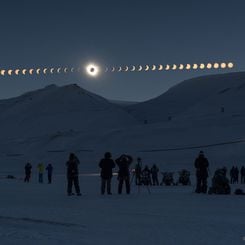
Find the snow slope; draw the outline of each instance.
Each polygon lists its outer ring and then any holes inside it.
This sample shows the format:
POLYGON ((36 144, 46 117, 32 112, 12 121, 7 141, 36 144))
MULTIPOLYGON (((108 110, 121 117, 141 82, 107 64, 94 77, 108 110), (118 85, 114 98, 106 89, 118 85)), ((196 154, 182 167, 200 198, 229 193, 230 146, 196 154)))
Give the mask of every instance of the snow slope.
POLYGON ((133 245, 137 244, 146 245, 152 244, 157 245, 165 244, 170 245, 180 244, 185 245, 213 245, 244 244, 244 218, 245 214, 244 210, 245 200, 244 196, 229 195, 225 196, 194 194, 193 187, 151 187, 151 195, 142 187, 139 194, 137 188, 133 187, 132 194, 128 196, 124 194, 120 196, 115 193, 117 185, 116 177, 113 181, 113 196, 100 196, 99 192, 100 186, 99 177, 85 176, 80 176, 81 190, 84 195, 80 197, 67 197, 65 193, 66 183, 65 175, 61 176, 54 175, 54 184, 38 184, 35 175, 30 184, 26 184, 21 180, 12 180, 0 179, 1 200, 0 205, 0 240, 2 245, 18 245, 22 244, 29 245, 78 245, 82 244, 95 245, 99 244, 118 245, 133 245))
POLYGON ((192 116, 201 115, 209 115, 213 113, 219 114, 221 107, 225 107, 225 111, 236 114, 243 113, 244 115, 245 91, 245 72, 239 73, 232 73, 199 77, 184 81, 171 88, 165 93, 158 97, 148 101, 134 105, 128 107, 128 110, 140 121, 148 120, 148 123, 154 123, 167 121, 169 116, 174 118, 180 115, 188 115, 192 116))
MULTIPOLYGON (((1 135, 0 146, 0 191, 1 195, 0 210, 0 243, 4 245, 15 245, 24 244, 28 245, 85 244, 131 245, 138 244, 170 245, 181 244, 209 245, 244 244, 245 238, 244 225, 244 209, 245 201, 244 196, 229 195, 225 196, 193 194, 195 184, 193 162, 200 149, 204 150, 210 162, 210 174, 212 175, 217 167, 236 165, 244 165, 245 154, 243 141, 236 141, 245 138, 244 101, 244 73, 238 73, 198 78, 183 82, 156 99, 129 107, 133 116, 102 98, 73 85, 62 87, 51 86, 16 98, 0 101, 0 131, 1 135), (151 187, 151 195, 146 188, 141 187, 138 194, 138 188, 133 186, 131 195, 116 195, 117 183, 116 177, 113 178, 113 196, 99 196, 100 183, 98 163, 104 152, 110 150, 114 158, 126 152, 136 157, 141 156, 144 164, 151 165, 156 162, 161 171, 168 170, 175 172, 185 167, 192 172, 192 186, 151 187), (70 151, 75 151, 80 160, 80 183, 83 196, 66 197, 65 163, 70 151), (37 184, 37 174, 36 163, 41 162, 54 164, 54 184, 37 184), (23 167, 27 160, 33 164, 33 176, 30 184, 23 183, 23 167), (4 178, 8 174, 14 174, 18 179, 10 180, 4 178), (141 121, 147 117, 149 123, 144 125, 141 121), (170 113, 172 120, 165 119, 170 113), (220 112, 223 106, 225 112, 220 112)), ((244 188, 244 186, 232 185, 232 192, 237 188, 244 188)))
POLYGON ((40 161, 51 162, 57 165, 57 170, 62 171, 69 152, 75 152, 83 163, 81 167, 82 171, 87 172, 95 171, 99 160, 103 155, 105 151, 111 151, 114 158, 125 152, 136 156, 141 156, 146 164, 156 163, 163 169, 175 170, 184 167, 193 169, 193 161, 200 150, 204 150, 210 160, 212 170, 223 165, 230 166, 234 164, 243 165, 245 157, 244 145, 245 133, 245 73, 231 73, 227 74, 195 78, 183 82, 172 88, 161 96, 155 99, 129 107, 131 114, 101 97, 90 93, 74 85, 62 87, 51 86, 39 91, 35 91, 13 99, 1 101, 0 118, 1 127, 0 156, 2 162, 9 163, 1 165, 2 171, 22 171, 23 165, 27 160, 36 163, 40 161), (143 124, 143 118, 148 118, 148 124, 143 124), (172 119, 168 120, 167 115, 171 115, 172 119), (220 112, 223 106, 225 112, 220 112))
POLYGON ((2 137, 7 137, 7 138, 24 136, 27 137, 32 137, 47 134, 66 131, 92 130, 97 129, 103 130, 113 128, 119 128, 134 124, 135 120, 129 115, 119 108, 105 99, 89 92, 74 84, 61 87, 59 87, 52 85, 40 90, 28 93, 16 98, 0 101, 0 133, 2 137))

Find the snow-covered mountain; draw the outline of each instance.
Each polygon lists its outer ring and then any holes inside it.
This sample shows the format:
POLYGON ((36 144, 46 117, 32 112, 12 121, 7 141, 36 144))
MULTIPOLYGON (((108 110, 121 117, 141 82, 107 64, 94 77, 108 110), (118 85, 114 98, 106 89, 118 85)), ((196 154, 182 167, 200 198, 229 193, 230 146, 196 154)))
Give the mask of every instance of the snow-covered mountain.
POLYGON ((89 92, 81 88, 75 84, 61 87, 53 85, 46 87, 43 89, 27 93, 19 97, 0 101, 0 133, 2 138, 23 137, 28 137, 39 136, 52 133, 70 131, 91 131, 99 129, 101 130, 125 127, 125 126, 135 124, 135 119, 123 110, 99 96, 89 92))
POLYGON ((219 115, 223 107, 224 112, 236 115, 244 114, 245 110, 244 103, 245 105, 245 72, 240 73, 233 73, 217 75, 206 76, 195 78, 182 82, 171 88, 165 93, 158 97, 145 102, 132 105, 128 107, 129 112, 141 121, 147 120, 150 123, 167 122, 170 118, 174 118, 180 116, 188 116, 190 121, 198 116, 204 119, 212 114, 219 115))
POLYGON ((128 153, 134 156, 141 156, 147 164, 156 163, 165 168, 172 168, 172 166, 187 167, 193 164, 193 160, 200 149, 205 150, 214 166, 226 164, 230 165, 245 159, 244 142, 229 144, 245 138, 245 73, 232 73, 226 74, 194 78, 183 82, 173 87, 157 98, 141 103, 125 107, 114 104, 103 98, 74 85, 59 87, 52 85, 40 90, 27 93, 19 97, 0 101, 0 156, 4 162, 12 162, 15 167, 19 162, 32 161, 49 161, 62 163, 61 168, 70 151, 76 152, 83 163, 82 168, 87 171, 92 171, 97 168, 97 162, 105 151, 111 151, 114 157, 122 153, 128 153))
MULTIPOLYGON (((105 99, 84 90, 75 85, 62 87, 52 86, 11 99, 0 101, 0 175, 1 179, 0 232, 1 244, 129 244, 216 244, 244 244, 244 208, 245 200, 243 196, 229 195, 192 195, 195 185, 194 160, 200 149, 204 150, 210 162, 209 187, 215 168, 224 166, 229 167, 234 164, 241 167, 245 158, 244 143, 235 144, 227 142, 244 137, 245 129, 244 109, 245 101, 245 73, 238 73, 219 76, 213 76, 193 79, 179 84, 158 98, 144 103, 133 106, 133 114, 139 122, 119 106, 113 105, 105 99), (115 176, 112 180, 112 196, 97 196, 100 191, 100 183, 98 163, 104 152, 110 150, 114 159, 122 153, 132 154, 134 158, 140 155, 144 165, 156 163, 162 172, 167 170, 175 172, 174 179, 178 178, 177 171, 185 167, 192 172, 191 181, 193 186, 154 186, 150 187, 136 186, 132 182, 130 195, 115 195, 118 183, 115 176), (82 197, 66 197, 66 168, 65 163, 70 151, 74 151, 80 159, 80 184, 82 197), (38 162, 51 163, 55 166, 52 185, 37 183, 37 166, 38 162), (31 182, 27 184, 23 182, 25 161, 30 161, 33 167, 31 182), (18 179, 4 179, 7 174, 15 175, 18 179), (148 118, 148 124, 140 122, 148 118), (165 119, 170 113, 172 120, 165 119), (228 144, 214 144, 223 142, 228 144)), ((231 192, 244 186, 234 184, 231 192)))
POLYGON ((146 162, 151 164, 155 162, 167 168, 170 166, 189 166, 193 167, 193 160, 201 149, 205 151, 210 159, 213 166, 219 166, 237 164, 242 164, 245 158, 244 148, 245 132, 245 72, 232 73, 199 77, 184 81, 173 87, 160 96, 151 100, 133 105, 127 107, 128 112, 134 116, 141 124, 132 127, 125 132, 118 133, 107 139, 106 143, 109 150, 116 141, 117 148, 132 150, 134 154, 141 155, 146 162))

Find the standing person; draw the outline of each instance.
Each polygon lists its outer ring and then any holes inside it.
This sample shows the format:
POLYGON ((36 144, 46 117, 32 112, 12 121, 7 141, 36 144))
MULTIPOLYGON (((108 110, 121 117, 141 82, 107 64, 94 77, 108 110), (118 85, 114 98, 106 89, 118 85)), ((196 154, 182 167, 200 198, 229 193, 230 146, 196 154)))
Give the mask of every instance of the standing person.
POLYGON ((53 167, 52 164, 48 164, 46 168, 48 179, 48 184, 51 184, 52 182, 53 167))
POLYGON ((159 169, 156 165, 155 163, 151 169, 151 172, 153 185, 157 185, 158 187, 159 183, 158 176, 159 169))
POLYGON ((131 162, 132 164, 133 159, 131 156, 123 154, 117 159, 115 161, 119 168, 118 177, 119 182, 118 187, 118 194, 121 194, 122 192, 123 184, 125 181, 126 187, 126 193, 129 194, 130 194, 130 173, 129 169, 131 162))
POLYGON ((234 174, 235 176, 235 167, 233 166, 230 171, 230 183, 233 184, 234 184, 235 180, 234 178, 235 178, 234 174))
POLYGON ((43 163, 39 163, 37 167, 38 171, 39 181, 39 183, 43 183, 43 179, 44 169, 45 168, 43 163))
POLYGON ((78 196, 81 196, 79 184, 79 174, 78 167, 79 163, 80 163, 78 158, 76 157, 74 153, 70 153, 69 159, 66 164, 67 168, 67 182, 68 180, 67 192, 69 196, 73 195, 72 190, 72 188, 73 184, 74 184, 76 192, 78 196))
POLYGON ((140 157, 137 158, 137 163, 135 167, 135 184, 137 185, 141 185, 141 181, 142 165, 142 161, 140 157))
POLYGON ((32 165, 29 163, 28 162, 25 166, 25 177, 24 182, 29 182, 31 177, 31 173, 32 165))
POLYGON ((237 183, 238 185, 239 179, 239 170, 237 166, 234 168, 234 183, 237 183))
POLYGON ((111 158, 112 156, 110 152, 106 152, 104 155, 104 158, 100 160, 99 166, 101 169, 101 194, 104 195, 105 193, 105 188, 107 188, 107 194, 109 195, 113 194, 111 192, 111 180, 113 175, 112 173, 112 169, 115 168, 115 164, 113 160, 111 158))
POLYGON ((243 166, 242 166, 240 171, 241 175, 241 184, 245 184, 245 167, 243 166))
POLYGON ((196 159, 194 165, 196 169, 196 176, 197 180, 196 193, 206 193, 207 191, 207 185, 208 171, 209 163, 207 159, 204 155, 203 151, 200 151, 199 155, 196 159))

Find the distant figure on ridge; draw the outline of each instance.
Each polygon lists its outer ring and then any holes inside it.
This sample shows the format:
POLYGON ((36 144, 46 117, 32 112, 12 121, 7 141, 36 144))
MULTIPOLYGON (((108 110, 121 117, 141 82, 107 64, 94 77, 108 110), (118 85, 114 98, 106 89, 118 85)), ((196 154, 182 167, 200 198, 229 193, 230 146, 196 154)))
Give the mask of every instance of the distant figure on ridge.
POLYGON ((25 166, 25 177, 24 182, 29 182, 31 177, 31 173, 32 165, 29 163, 28 162, 25 166))
POLYGON ((79 174, 78 167, 79 163, 80 163, 78 158, 76 157, 74 153, 70 153, 69 159, 66 164, 67 168, 67 178, 68 184, 67 189, 67 193, 69 196, 73 195, 72 190, 72 188, 73 184, 74 184, 77 195, 79 196, 81 195, 80 191, 79 182, 79 174))
POLYGON ((208 171, 209 163, 207 159, 204 155, 203 151, 200 151, 199 155, 196 159, 194 164, 196 169, 196 176, 197 180, 196 191, 194 192, 199 193, 207 193, 207 185, 208 171))
POLYGON ((126 193, 129 194, 130 194, 130 173, 129 169, 131 162, 132 164, 133 159, 131 156, 123 154, 117 159, 115 161, 119 168, 118 177, 119 184, 118 185, 118 194, 121 194, 122 192, 123 184, 125 181, 126 187, 126 193))
POLYGON ((115 164, 113 160, 111 158, 112 156, 110 152, 106 152, 104 155, 104 158, 100 160, 99 166, 101 169, 101 194, 104 195, 105 193, 105 189, 107 189, 107 194, 109 195, 113 194, 111 192, 111 180, 113 175, 112 173, 112 169, 115 168, 115 164))
POLYGON ((44 170, 45 168, 43 163, 39 163, 37 167, 38 171, 39 181, 39 183, 43 183, 43 178, 44 170))
POLYGON ((52 182, 53 167, 52 164, 48 164, 46 168, 48 179, 48 184, 51 184, 52 182))

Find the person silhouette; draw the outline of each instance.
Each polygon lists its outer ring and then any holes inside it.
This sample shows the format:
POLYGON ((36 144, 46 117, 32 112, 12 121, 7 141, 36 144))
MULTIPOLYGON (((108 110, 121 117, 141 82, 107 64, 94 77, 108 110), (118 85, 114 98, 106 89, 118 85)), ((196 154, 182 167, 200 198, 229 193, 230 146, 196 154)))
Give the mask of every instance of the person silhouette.
POLYGON ((207 185, 208 171, 209 163, 207 159, 204 155, 203 151, 200 151, 199 155, 196 159, 194 165, 196 169, 196 176, 197 180, 196 191, 194 192, 199 193, 207 193, 207 185))
POLYGON ((105 192, 106 187, 107 189, 107 194, 111 195, 111 180, 113 175, 112 173, 112 169, 115 168, 115 164, 113 160, 111 158, 112 156, 110 152, 106 152, 104 155, 104 158, 100 160, 99 166, 101 169, 101 192, 102 196, 105 192))
POLYGON ((78 158, 76 157, 74 153, 70 153, 69 159, 66 164, 67 168, 67 179, 68 183, 67 188, 67 193, 69 196, 73 195, 72 190, 72 186, 74 185, 77 195, 79 196, 81 195, 80 191, 79 180, 79 174, 78 167, 79 163, 80 163, 78 158))
POLYGON ((123 184, 125 181, 126 189, 126 193, 129 194, 130 194, 130 173, 129 168, 133 160, 133 159, 131 156, 124 154, 117 159, 115 161, 119 168, 118 177, 119 184, 118 185, 118 194, 121 194, 122 192, 123 184))

